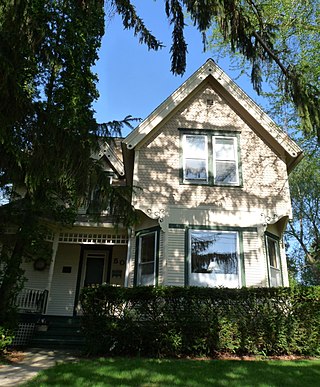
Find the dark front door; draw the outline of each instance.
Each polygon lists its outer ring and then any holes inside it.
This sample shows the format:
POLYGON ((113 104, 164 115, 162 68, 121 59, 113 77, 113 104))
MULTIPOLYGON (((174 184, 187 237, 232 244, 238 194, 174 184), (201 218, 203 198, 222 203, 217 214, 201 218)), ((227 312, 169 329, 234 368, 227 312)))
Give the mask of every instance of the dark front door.
POLYGON ((83 279, 83 286, 90 286, 99 285, 106 282, 107 278, 108 264, 109 251, 91 251, 89 250, 85 252, 84 268, 83 279))

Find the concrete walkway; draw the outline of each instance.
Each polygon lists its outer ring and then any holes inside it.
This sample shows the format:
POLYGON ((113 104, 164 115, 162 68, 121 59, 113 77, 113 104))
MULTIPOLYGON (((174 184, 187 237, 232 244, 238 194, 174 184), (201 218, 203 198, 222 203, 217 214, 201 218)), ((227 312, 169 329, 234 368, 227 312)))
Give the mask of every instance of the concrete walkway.
POLYGON ((76 361, 80 353, 75 351, 61 350, 60 349, 54 350, 49 350, 33 348, 22 353, 22 359, 23 360, 6 365, 0 364, 0 387, 18 386, 32 378, 40 371, 53 366, 60 362, 71 361, 76 361))

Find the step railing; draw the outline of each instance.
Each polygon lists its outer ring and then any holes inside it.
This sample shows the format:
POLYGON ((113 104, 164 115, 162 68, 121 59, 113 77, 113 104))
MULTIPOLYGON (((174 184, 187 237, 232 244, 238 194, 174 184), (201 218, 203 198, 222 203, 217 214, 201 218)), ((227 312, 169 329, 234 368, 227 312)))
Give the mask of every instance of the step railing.
POLYGON ((21 292, 17 296, 15 304, 19 312, 41 313, 41 314, 45 313, 48 297, 48 290, 44 289, 23 288, 21 292))

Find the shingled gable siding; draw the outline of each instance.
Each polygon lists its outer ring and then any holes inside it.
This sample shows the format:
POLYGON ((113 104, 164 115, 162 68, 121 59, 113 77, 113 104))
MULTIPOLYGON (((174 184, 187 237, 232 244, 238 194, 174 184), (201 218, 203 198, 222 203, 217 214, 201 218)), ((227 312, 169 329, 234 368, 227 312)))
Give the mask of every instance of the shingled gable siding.
POLYGON ((182 108, 168 121, 144 144, 135 152, 139 153, 137 169, 135 175, 138 180, 133 183, 142 188, 142 191, 137 191, 133 202, 136 207, 145 210, 152 207, 159 208, 169 205, 181 204, 194 207, 213 204, 222 208, 229 208, 246 207, 248 211, 252 208, 270 209, 273 213, 282 214, 290 211, 290 203, 286 169, 286 165, 263 141, 224 101, 223 99, 208 86, 202 90, 190 101, 188 105, 182 108), (243 187, 214 187, 180 184, 180 137, 179 128, 188 129, 202 129, 226 132, 240 132, 240 145, 241 167, 243 179, 243 187), (207 99, 213 100, 213 105, 207 106, 207 99))

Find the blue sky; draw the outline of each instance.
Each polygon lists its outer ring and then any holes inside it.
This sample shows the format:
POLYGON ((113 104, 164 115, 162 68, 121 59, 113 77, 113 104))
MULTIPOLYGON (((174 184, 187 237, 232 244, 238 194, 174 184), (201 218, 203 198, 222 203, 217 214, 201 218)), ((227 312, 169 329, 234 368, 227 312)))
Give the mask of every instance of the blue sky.
MULTIPOLYGON (((157 52, 149 51, 145 45, 139 44, 138 38, 133 36, 133 30, 123 30, 122 21, 118 15, 107 21, 107 26, 98 61, 95 69, 99 78, 98 88, 100 93, 100 98, 95 104, 97 122, 106 122, 112 120, 119 120, 128 115, 144 119, 210 57, 214 59, 223 70, 248 94, 258 103, 263 104, 263 99, 256 96, 252 89, 249 77, 243 76, 238 78, 239 72, 230 71, 230 63, 229 59, 217 60, 217 56, 212 52, 203 52, 202 38, 199 32, 192 26, 186 27, 185 34, 188 45, 187 68, 184 76, 174 76, 170 71, 170 60, 171 28, 165 15, 164 0, 153 1, 149 0, 133 0, 138 13, 152 32, 166 47, 157 52)), ((125 130, 124 135, 129 132, 125 130)))

